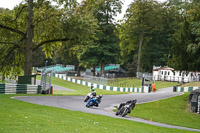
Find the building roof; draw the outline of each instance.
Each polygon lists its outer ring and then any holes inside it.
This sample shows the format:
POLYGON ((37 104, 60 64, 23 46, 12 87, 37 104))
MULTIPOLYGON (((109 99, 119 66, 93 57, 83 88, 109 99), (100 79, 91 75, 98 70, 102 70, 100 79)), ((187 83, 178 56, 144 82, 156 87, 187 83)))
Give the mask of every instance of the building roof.
POLYGON ((43 69, 45 73, 49 73, 53 71, 53 72, 57 73, 61 72, 70 71, 74 70, 74 66, 67 66, 67 67, 52 65, 54 66, 49 66, 41 68, 39 68, 36 70, 43 71, 43 69))
POLYGON ((158 68, 158 66, 155 70, 154 68, 153 71, 166 70, 175 70, 173 68, 166 66, 162 67, 158 68))

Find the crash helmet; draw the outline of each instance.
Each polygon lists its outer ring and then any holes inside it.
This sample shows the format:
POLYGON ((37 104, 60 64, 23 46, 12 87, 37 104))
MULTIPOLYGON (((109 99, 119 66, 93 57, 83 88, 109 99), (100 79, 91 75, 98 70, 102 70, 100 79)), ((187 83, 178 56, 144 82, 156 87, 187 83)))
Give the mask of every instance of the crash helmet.
POLYGON ((137 99, 133 100, 134 103, 138 102, 137 101, 137 99))
POLYGON ((100 94, 99 97, 102 98, 102 94, 100 94))
POLYGON ((93 85, 91 85, 91 91, 95 91, 95 87, 94 89, 93 85))
POLYGON ((95 89, 96 88, 91 88, 91 92, 92 90, 94 93, 95 89))

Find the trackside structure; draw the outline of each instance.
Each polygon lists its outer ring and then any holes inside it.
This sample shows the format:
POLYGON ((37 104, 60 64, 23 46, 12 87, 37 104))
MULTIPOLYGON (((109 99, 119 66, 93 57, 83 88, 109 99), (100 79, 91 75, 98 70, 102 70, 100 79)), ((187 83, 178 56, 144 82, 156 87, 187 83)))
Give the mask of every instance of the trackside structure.
MULTIPOLYGON (((101 76, 103 78, 110 78, 125 77, 126 75, 126 74, 125 70, 121 67, 120 68, 120 64, 109 64, 105 66, 104 69, 104 75, 103 77, 101 76)), ((91 69, 86 69, 86 72, 83 74, 82 75, 92 76, 93 75, 92 70, 93 72, 93 68, 89 68, 91 69)), ((95 70, 95 76, 100 77, 101 73, 101 67, 96 67, 95 70)))
POLYGON ((68 73, 70 71, 74 70, 74 66, 70 65, 68 65, 65 67, 61 65, 52 65, 54 66, 49 66, 41 68, 39 68, 36 70, 41 72, 41 80, 40 84, 42 87, 42 93, 46 93, 51 94, 52 92, 52 78, 55 74, 56 73, 68 73))
POLYGON ((152 79, 158 81, 165 81, 180 82, 187 82, 196 81, 200 81, 200 72, 193 72, 179 71, 175 70, 172 68, 167 66, 163 67, 159 66, 161 67, 155 67, 154 65, 153 70, 153 72, 152 79))

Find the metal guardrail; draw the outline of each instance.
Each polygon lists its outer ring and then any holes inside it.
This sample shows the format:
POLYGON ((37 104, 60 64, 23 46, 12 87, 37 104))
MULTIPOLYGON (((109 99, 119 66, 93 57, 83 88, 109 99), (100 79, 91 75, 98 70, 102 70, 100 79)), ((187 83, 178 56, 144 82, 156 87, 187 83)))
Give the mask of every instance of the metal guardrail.
POLYGON ((192 92, 194 90, 200 89, 200 87, 183 87, 173 86, 173 92, 192 92))

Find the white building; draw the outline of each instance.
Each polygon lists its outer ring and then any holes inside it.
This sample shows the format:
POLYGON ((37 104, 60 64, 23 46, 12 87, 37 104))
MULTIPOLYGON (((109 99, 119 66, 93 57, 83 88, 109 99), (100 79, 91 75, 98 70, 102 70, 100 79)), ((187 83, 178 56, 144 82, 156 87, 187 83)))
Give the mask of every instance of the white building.
POLYGON ((191 72, 179 71, 175 70, 172 68, 167 66, 163 67, 155 67, 154 65, 152 74, 153 76, 153 80, 163 81, 167 81, 182 82, 200 81, 200 72, 191 72))

